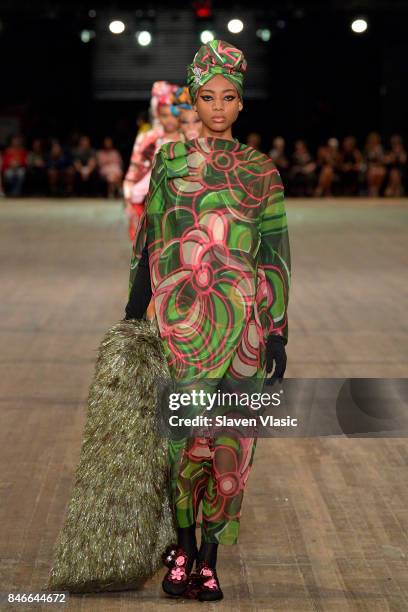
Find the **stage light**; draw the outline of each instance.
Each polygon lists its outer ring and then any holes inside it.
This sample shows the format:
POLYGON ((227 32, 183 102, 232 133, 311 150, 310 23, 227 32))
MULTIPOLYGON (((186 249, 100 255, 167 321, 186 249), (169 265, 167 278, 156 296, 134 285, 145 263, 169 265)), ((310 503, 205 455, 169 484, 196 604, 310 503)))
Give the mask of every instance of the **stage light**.
POLYGON ((92 9, 91 8, 88 12, 88 16, 91 18, 95 18, 96 16, 96 10, 92 9))
POLYGON ((232 33, 239 33, 243 30, 244 26, 243 22, 239 19, 234 19, 230 20, 227 25, 228 30, 232 33))
POLYGON ((123 33, 125 29, 125 25, 122 21, 118 20, 115 20, 109 23, 109 30, 114 34, 119 34, 123 33))
POLYGON ((286 21, 282 19, 280 19, 276 22, 276 26, 280 29, 285 29, 286 25, 286 21))
POLYGON ((214 40, 214 34, 209 30, 203 30, 200 35, 200 39, 203 44, 205 44, 213 40, 214 40))
POLYGON ((152 39, 152 36, 150 32, 146 30, 143 31, 139 32, 138 32, 136 36, 138 44, 142 46, 147 46, 151 43, 152 39))
POLYGON ((91 41, 94 37, 95 39, 95 32, 92 30, 82 30, 80 33, 80 38, 83 43, 87 43, 91 41))
POLYGON ((358 33, 358 34, 362 33, 366 31, 368 27, 368 24, 366 20, 362 18, 359 18, 354 20, 351 24, 351 28, 354 33, 358 33))
POLYGON ((271 36, 271 31, 267 28, 261 28, 256 31, 256 34, 262 41, 267 42, 270 40, 271 36))
POLYGON ((212 14, 211 5, 211 0, 195 0, 197 1, 193 2, 193 6, 195 10, 196 17, 199 19, 208 19, 210 18, 212 14))

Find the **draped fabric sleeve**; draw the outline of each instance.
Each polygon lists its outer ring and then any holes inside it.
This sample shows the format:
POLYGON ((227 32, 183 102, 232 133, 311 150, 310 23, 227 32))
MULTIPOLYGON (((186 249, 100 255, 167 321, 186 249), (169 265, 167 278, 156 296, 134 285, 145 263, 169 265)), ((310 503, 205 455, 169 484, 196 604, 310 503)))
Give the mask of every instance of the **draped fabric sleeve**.
POLYGON ((123 182, 123 190, 125 202, 128 205, 137 204, 143 202, 144 197, 143 193, 145 178, 150 172, 155 151, 155 147, 158 136, 153 130, 137 135, 133 148, 129 166, 123 182), (141 195, 135 192, 135 188, 139 183, 141 195))
POLYGON ((142 253, 145 246, 149 247, 148 243, 149 229, 149 217, 158 213, 162 209, 164 204, 163 197, 163 181, 166 175, 162 155, 159 150, 154 161, 149 185, 149 189, 141 219, 138 233, 133 244, 130 267, 129 288, 129 299, 130 297, 132 288, 137 272, 140 261, 142 257, 142 253))
POLYGON ((263 202, 260 225, 260 257, 258 267, 258 285, 257 296, 258 310, 265 340, 270 334, 281 335, 286 345, 288 338, 288 318, 287 313, 291 275, 290 247, 289 242, 287 219, 284 198, 284 190, 279 173, 275 167, 272 177, 271 183, 263 202))

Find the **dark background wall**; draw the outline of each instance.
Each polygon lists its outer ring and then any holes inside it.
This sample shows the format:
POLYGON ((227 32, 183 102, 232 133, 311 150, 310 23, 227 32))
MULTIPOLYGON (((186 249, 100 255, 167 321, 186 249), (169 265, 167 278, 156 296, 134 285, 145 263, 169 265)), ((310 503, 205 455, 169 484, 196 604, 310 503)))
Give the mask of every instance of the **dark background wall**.
MULTIPOLYGON (((236 127, 236 135, 242 139, 251 129, 263 134, 263 146, 268 147, 272 135, 283 134, 291 141, 297 137, 306 137, 313 148, 329 136, 353 133, 362 141, 369 130, 379 130, 386 139, 395 131, 407 136, 408 79, 407 68, 408 47, 407 32, 408 2, 311 2, 307 3, 281 2, 276 9, 272 3, 266 11, 256 2, 243 2, 234 9, 233 4, 214 1, 212 5, 212 26, 218 36, 236 44, 243 49, 249 60, 245 110, 236 127), (369 29, 364 35, 357 36, 350 31, 351 18, 362 13, 368 17, 369 29), (229 34, 225 27, 227 18, 239 16, 247 26, 241 35, 229 34), (255 35, 258 27, 271 27, 271 40, 265 44, 255 35)), ((0 109, 0 141, 10 117, 16 117, 28 139, 38 135, 67 137, 73 130, 88 132, 97 142, 105 134, 113 134, 124 151, 128 150, 133 140, 136 114, 147 107, 150 84, 158 78, 183 82, 186 64, 199 46, 199 31, 206 25, 197 20, 189 3, 131 3, 77 5, 73 3, 15 3, 0 4, 0 54, 2 58, 0 109), (134 34, 148 10, 154 39, 149 49, 141 49, 135 44, 134 34), (122 18, 128 26, 124 35, 114 37, 107 29, 107 24, 112 17, 122 18), (94 29, 96 37, 85 45, 78 34, 84 28, 94 29), (95 10, 97 16, 89 17, 89 9, 95 10)))

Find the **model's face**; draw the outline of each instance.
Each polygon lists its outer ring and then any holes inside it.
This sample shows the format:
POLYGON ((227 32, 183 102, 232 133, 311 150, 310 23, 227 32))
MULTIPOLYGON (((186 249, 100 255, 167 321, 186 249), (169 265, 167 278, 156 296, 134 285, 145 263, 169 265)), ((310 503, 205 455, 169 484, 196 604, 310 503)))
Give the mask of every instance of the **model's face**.
POLYGON ((180 124, 180 128, 187 141, 199 137, 201 131, 202 123, 196 111, 192 109, 190 110, 185 109, 181 109, 179 118, 180 124))
POLYGON ((178 118, 173 115, 170 109, 170 106, 166 105, 161 105, 158 109, 158 118, 166 134, 167 133, 171 133, 175 132, 178 128, 179 124, 178 118))
POLYGON ((195 107, 204 126, 205 126, 213 132, 226 132, 236 120, 240 111, 243 106, 237 91, 230 81, 221 75, 217 75, 198 90, 195 107))

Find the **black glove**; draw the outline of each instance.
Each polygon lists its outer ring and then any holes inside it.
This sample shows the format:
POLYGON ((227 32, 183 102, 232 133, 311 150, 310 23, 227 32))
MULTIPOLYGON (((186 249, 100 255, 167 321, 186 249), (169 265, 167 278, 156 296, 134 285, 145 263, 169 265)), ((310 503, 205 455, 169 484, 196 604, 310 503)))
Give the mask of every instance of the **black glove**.
POLYGON ((124 320, 135 319, 142 319, 150 302, 152 295, 150 273, 147 245, 146 244, 142 252, 137 271, 136 276, 133 283, 131 292, 128 303, 125 309, 126 315, 124 320))
POLYGON ((275 363, 275 368, 272 377, 268 380, 268 384, 273 384, 278 378, 280 383, 284 376, 286 368, 287 359, 285 347, 285 339, 281 336, 272 334, 268 336, 266 346, 266 373, 270 374, 275 363))

